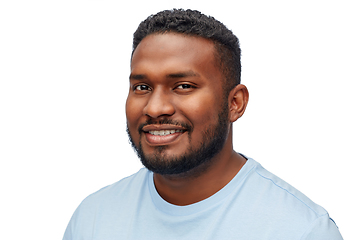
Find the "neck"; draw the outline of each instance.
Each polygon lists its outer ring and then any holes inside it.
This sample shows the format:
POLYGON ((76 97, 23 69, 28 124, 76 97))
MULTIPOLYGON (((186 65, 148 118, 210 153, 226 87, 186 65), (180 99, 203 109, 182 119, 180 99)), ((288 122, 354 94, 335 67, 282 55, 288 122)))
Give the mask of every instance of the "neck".
POLYGON ((205 166, 201 166, 188 173, 176 175, 164 175, 154 174, 154 181, 157 191, 162 198, 168 202, 180 206, 192 204, 203 200, 211 196, 220 190, 232 180, 245 163, 246 159, 232 150, 232 141, 228 141, 220 152, 205 166))

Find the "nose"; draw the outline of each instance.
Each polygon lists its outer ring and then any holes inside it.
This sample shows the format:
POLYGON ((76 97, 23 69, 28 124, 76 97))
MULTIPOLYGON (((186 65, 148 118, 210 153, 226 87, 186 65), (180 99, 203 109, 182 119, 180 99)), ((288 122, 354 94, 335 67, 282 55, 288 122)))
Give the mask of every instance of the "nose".
POLYGON ((144 109, 144 114, 152 118, 157 118, 163 116, 170 116, 174 114, 175 112, 175 108, 170 98, 169 93, 166 92, 161 89, 157 89, 152 92, 144 109))

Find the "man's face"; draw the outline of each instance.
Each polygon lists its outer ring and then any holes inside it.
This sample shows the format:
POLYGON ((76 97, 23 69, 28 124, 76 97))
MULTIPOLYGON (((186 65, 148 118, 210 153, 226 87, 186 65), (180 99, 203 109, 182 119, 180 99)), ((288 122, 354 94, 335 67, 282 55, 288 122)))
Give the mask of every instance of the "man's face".
POLYGON ((227 99, 223 96, 222 75, 214 56, 214 47, 212 42, 203 38, 186 36, 174 33, 148 35, 142 40, 134 52, 131 63, 130 88, 126 104, 126 112, 129 137, 141 160, 145 167, 158 174, 177 174, 186 172, 212 159, 222 148, 227 138, 229 130, 228 110, 227 99))

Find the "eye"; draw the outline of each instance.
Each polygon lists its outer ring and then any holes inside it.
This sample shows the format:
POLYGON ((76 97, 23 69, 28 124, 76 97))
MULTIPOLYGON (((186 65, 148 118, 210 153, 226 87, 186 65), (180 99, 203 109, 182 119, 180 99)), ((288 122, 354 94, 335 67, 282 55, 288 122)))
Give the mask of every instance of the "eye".
POLYGON ((179 89, 188 89, 193 88, 193 86, 189 84, 181 84, 176 87, 179 89))
POLYGON ((144 93, 150 91, 151 89, 148 85, 142 84, 138 84, 140 85, 136 85, 133 87, 133 91, 136 93, 144 93))
POLYGON ((197 87, 196 85, 189 83, 178 83, 180 84, 176 85, 173 91, 179 94, 189 94, 193 92, 197 87))

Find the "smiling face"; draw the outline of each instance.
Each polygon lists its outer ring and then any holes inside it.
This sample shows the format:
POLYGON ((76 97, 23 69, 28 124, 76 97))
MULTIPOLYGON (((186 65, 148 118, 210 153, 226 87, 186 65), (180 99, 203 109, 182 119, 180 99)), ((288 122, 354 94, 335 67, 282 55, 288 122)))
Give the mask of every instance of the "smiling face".
POLYGON ((134 51, 131 63, 130 88, 126 104, 126 109, 128 132, 131 141, 145 167, 158 174, 177 174, 189 171, 205 162, 209 162, 215 155, 221 151, 227 139, 229 132, 228 105, 227 98, 223 96, 222 75, 214 56, 214 45, 211 41, 198 37, 186 36, 175 33, 168 33, 164 34, 152 34, 143 39, 134 51))

